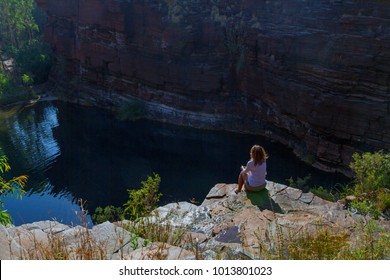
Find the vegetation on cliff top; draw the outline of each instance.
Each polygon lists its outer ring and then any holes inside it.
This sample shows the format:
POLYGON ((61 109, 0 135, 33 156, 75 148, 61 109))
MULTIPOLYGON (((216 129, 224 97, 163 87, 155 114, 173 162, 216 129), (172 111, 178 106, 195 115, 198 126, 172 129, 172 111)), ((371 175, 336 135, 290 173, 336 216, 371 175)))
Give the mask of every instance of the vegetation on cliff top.
POLYGON ((365 215, 369 214, 375 218, 377 218, 384 213, 388 215, 390 210, 390 153, 385 153, 382 151, 374 153, 364 153, 360 155, 356 153, 353 156, 353 161, 350 166, 355 173, 355 182, 354 187, 349 190, 349 193, 357 197, 352 201, 351 206, 359 212, 365 215))
POLYGON ((39 84, 47 81, 51 66, 51 57, 49 47, 43 43, 37 21, 43 21, 44 14, 40 12, 36 6, 35 1, 31 0, 0 0, 0 32, 2 36, 0 40, 0 105, 27 99, 34 97, 31 86, 35 84, 39 84))
POLYGON ((107 206, 103 208, 102 207, 98 207, 92 217, 95 223, 101 223, 107 221, 116 221, 125 219, 134 221, 140 218, 148 215, 156 208, 160 198, 162 194, 159 191, 159 187, 161 180, 160 176, 157 174, 152 175, 154 176, 149 176, 146 180, 141 182, 142 187, 138 189, 134 189, 128 190, 129 197, 127 202, 121 207, 107 206))

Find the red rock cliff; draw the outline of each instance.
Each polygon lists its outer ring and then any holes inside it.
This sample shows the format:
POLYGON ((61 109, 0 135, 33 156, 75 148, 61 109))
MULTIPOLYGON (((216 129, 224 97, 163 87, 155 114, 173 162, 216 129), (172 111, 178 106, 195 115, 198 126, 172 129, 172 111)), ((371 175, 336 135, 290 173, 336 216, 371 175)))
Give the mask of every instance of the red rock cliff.
POLYGON ((94 102, 106 105, 117 105, 127 99, 136 99, 146 102, 150 117, 187 125, 221 128, 267 135, 293 148, 295 152, 318 167, 347 172, 352 153, 356 151, 369 151, 390 148, 390 2, 382 0, 364 1, 323 0, 319 1, 286 0, 142 0, 37 0, 38 4, 48 12, 48 18, 45 33, 59 61, 55 77, 78 89, 70 98, 90 97, 94 102))

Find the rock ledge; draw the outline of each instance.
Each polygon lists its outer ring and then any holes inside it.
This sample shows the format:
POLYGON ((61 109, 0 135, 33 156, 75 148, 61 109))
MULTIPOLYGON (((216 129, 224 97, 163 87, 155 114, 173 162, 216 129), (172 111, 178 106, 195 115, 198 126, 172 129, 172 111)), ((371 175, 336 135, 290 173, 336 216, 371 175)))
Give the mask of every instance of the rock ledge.
MULTIPOLYGON (((280 231, 292 234, 302 231, 315 234, 318 229, 325 227, 331 232, 352 232, 358 221, 365 218, 343 209, 343 205, 323 200, 313 194, 272 182, 268 182, 266 189, 258 193, 235 193, 236 184, 217 184, 209 192, 202 204, 198 206, 187 202, 172 203, 158 208, 145 222, 158 224, 169 233, 171 242, 150 242, 139 237, 127 230, 130 221, 123 221, 115 223, 105 222, 89 229, 79 226, 72 227, 53 221, 44 221, 13 227, 0 226, 0 259, 37 259, 56 258, 79 259, 164 259, 257 259, 263 257, 258 255, 260 244, 272 249, 274 236, 280 231), (175 239, 174 235, 181 236, 175 239)), ((382 221, 385 227, 389 228, 388 221, 382 221)))

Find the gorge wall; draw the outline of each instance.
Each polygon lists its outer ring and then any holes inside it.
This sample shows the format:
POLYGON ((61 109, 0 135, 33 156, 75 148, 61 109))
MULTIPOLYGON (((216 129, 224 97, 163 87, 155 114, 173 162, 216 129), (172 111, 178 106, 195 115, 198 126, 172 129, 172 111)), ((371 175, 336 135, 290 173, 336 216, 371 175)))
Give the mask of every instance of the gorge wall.
POLYGON ((352 154, 356 151, 371 151, 390 148, 390 2, 382 0, 365 1, 357 0, 159 0, 35 0, 49 14, 44 36, 52 46, 58 62, 53 76, 55 80, 74 88, 68 99, 86 99, 102 106, 119 106, 131 100, 141 101, 146 106, 148 117, 185 125, 256 133, 268 136, 289 146, 301 157, 319 168, 347 173, 352 154))

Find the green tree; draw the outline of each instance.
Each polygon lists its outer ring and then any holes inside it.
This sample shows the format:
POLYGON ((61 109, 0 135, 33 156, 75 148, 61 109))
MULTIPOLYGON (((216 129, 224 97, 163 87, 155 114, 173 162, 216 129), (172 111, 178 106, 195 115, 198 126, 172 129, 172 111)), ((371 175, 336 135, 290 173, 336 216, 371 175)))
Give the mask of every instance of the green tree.
POLYGON ((7 57, 11 58, 15 61, 16 67, 12 74, 16 84, 22 82, 17 78, 23 75, 30 76, 35 83, 41 83, 47 81, 52 64, 50 48, 42 41, 38 25, 35 17, 40 17, 38 20, 44 15, 39 12, 34 0, 0 0, 0 53, 4 53, 7 57))
POLYGON ((33 11, 35 8, 35 4, 34 0, 0 0, 0 31, 3 37, 1 43, 3 48, 10 49, 18 49, 24 45, 22 44, 27 44, 31 42, 35 37, 39 30, 37 25, 33 16, 33 11))
MULTIPOLYGON (((10 215, 4 208, 4 203, 1 198, 11 195, 21 198, 24 193, 25 193, 24 189, 23 189, 27 181, 27 176, 23 175, 21 176, 15 177, 9 180, 7 180, 1 176, 0 177, 0 224, 6 225, 12 223, 12 219, 10 215)), ((0 155, 0 175, 8 172, 11 168, 5 155, 0 155)))

